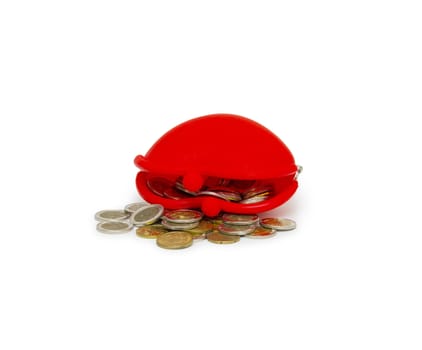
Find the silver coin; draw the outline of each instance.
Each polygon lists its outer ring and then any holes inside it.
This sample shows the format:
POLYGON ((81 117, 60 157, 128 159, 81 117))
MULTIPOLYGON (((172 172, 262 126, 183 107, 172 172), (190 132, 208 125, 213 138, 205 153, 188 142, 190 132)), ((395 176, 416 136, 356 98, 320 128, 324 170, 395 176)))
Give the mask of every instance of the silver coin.
POLYGON ((131 215, 122 210, 103 210, 98 212, 95 215, 95 219, 98 221, 103 222, 118 221, 122 221, 128 218, 131 215))
POLYGON ((223 234, 230 235, 239 236, 243 236, 251 233, 255 230, 256 226, 254 225, 245 225, 241 226, 233 225, 229 225, 224 223, 218 226, 218 228, 219 232, 223 234))
POLYGON ((256 215, 249 215, 229 214, 223 214, 222 219, 224 223, 232 225, 252 225, 258 222, 260 218, 256 215))
POLYGON ((293 220, 285 218, 264 218, 260 220, 261 227, 262 226, 266 228, 274 229, 278 231, 283 231, 292 230, 296 228, 296 222, 293 220))
POLYGON ((258 196, 251 197, 243 200, 238 203, 242 204, 249 204, 258 203, 266 200, 269 196, 268 196, 256 195, 258 196))
POLYGON ((189 230, 194 228, 198 226, 199 224, 199 222, 187 223, 176 223, 168 221, 166 218, 163 218, 161 224, 166 228, 170 230, 177 230, 175 231, 182 230, 189 230))
POLYGON ((159 204, 151 204, 153 205, 149 205, 142 207, 133 213, 130 218, 131 223, 135 226, 140 226, 152 224, 156 222, 161 216, 164 210, 163 206, 159 204))
POLYGON ((128 213, 132 214, 133 213, 139 209, 148 205, 149 205, 148 203, 144 202, 135 202, 137 203, 132 203, 125 206, 124 210, 128 213))
POLYGON ((130 224, 126 222, 118 221, 110 221, 108 222, 102 222, 98 223, 96 228, 99 232, 106 233, 124 233, 129 232, 132 230, 133 226, 130 224))
POLYGON ((240 194, 235 192, 231 192, 215 191, 206 190, 204 191, 198 192, 198 195, 205 196, 205 195, 220 198, 228 201, 232 201, 236 202, 241 200, 242 198, 240 194))

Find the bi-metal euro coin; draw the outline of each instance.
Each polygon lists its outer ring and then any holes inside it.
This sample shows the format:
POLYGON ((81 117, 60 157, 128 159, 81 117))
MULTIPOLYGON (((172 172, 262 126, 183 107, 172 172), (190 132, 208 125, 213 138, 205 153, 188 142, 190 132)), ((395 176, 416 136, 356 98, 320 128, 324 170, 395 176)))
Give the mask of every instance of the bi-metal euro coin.
POLYGON ((131 231, 133 226, 130 224, 126 222, 112 221, 108 221, 110 222, 101 222, 97 224, 97 229, 99 232, 106 233, 113 233, 111 234, 118 233, 124 233, 129 232, 131 231))
POLYGON ((164 209, 162 205, 158 204, 154 204, 142 207, 133 213, 130 218, 131 223, 135 226, 139 226, 148 225, 155 223, 161 216, 163 212, 164 209))
POLYGON ((261 227, 262 226, 266 228, 274 229, 278 231, 283 231, 292 230, 296 228, 296 224, 293 220, 285 218, 264 218, 260 220, 261 227))
POLYGON ((187 223, 177 223, 168 221, 166 218, 163 218, 161 222, 162 224, 166 229, 179 231, 182 230, 189 230, 194 228, 198 226, 199 224, 199 222, 187 223))
POLYGON ((277 233, 277 231, 273 229, 266 228, 259 226, 251 233, 246 235, 245 237, 250 238, 260 239, 265 238, 269 238, 275 236, 277 233))
POLYGON ((156 242, 159 247, 167 249, 179 249, 186 248, 192 245, 193 241, 192 235, 190 233, 182 231, 173 231, 171 232, 164 233, 158 236, 156 242))
POLYGON ((223 214, 222 218, 224 223, 226 223, 232 225, 252 225, 258 222, 260 218, 256 215, 250 215, 230 214, 223 214))
POLYGON ((219 231, 223 234, 227 235, 242 236, 252 233, 255 230, 256 226, 254 225, 231 225, 223 223, 222 225, 218 226, 218 231, 219 231))
POLYGON ((131 214, 133 213, 139 209, 143 207, 148 206, 149 204, 145 202, 135 202, 137 203, 132 203, 125 206, 124 211, 131 214))
POLYGON ((95 218, 96 220, 101 222, 118 221, 122 221, 128 218, 129 214, 124 211, 120 210, 104 210, 100 211, 95 214, 95 218))
POLYGON ((180 224, 194 223, 198 222, 202 219, 203 215, 201 212, 195 210, 183 209, 179 209, 181 210, 176 210, 170 211, 164 214, 164 217, 168 222, 180 224))

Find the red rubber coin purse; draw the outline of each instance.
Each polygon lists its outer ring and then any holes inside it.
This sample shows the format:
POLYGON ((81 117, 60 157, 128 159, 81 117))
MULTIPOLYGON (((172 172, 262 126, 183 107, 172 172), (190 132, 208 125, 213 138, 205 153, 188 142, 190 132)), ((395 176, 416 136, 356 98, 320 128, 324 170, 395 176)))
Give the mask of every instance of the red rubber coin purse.
POLYGON ((206 216, 215 216, 222 212, 245 214, 258 213, 270 210, 283 204, 292 196, 298 187, 297 176, 301 168, 296 165, 293 155, 284 143, 271 131, 254 121, 240 116, 228 114, 213 114, 189 120, 171 129, 155 142, 145 156, 139 155, 134 158, 135 165, 141 169, 136 178, 136 184, 139 194, 149 203, 158 203, 169 209, 200 208, 206 216))

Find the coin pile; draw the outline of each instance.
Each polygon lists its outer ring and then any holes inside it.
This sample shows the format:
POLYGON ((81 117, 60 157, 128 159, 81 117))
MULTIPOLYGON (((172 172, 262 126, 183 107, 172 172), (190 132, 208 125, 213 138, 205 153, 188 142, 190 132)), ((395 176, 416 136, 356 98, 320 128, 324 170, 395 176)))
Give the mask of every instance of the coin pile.
POLYGON ((270 182, 249 180, 231 180, 212 177, 208 178, 202 189, 196 193, 188 190, 183 186, 181 177, 174 180, 169 178, 157 176, 152 176, 146 182, 148 188, 156 195, 164 198, 175 199, 183 199, 200 196, 211 196, 230 201, 245 204, 257 203, 268 199, 273 193, 273 188, 270 182))
POLYGON ((130 232, 135 226, 137 237, 156 239, 156 243, 159 247, 169 249, 180 249, 190 247, 193 242, 206 239, 210 242, 220 244, 238 243, 241 237, 254 238, 265 238, 274 236, 277 232, 295 229, 296 224, 292 219, 278 218, 260 218, 256 215, 243 215, 226 213, 216 218, 204 218, 204 214, 197 210, 184 209, 174 210, 165 210, 161 204, 139 203, 130 203, 122 210, 103 210, 96 213, 94 218, 98 221, 97 230, 104 233, 121 233, 130 232))

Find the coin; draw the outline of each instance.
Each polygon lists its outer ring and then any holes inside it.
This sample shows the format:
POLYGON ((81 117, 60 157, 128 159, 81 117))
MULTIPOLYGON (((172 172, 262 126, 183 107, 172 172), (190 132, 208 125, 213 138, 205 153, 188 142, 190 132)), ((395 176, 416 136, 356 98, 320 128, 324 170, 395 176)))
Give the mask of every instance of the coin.
POLYGON ((121 221, 127 219, 129 216, 129 214, 121 210, 104 210, 100 211, 95 214, 95 218, 96 220, 101 222, 112 221, 121 221))
POLYGON ((148 226, 143 226, 136 229, 136 235, 143 238, 147 238, 154 239, 159 235, 168 232, 164 227, 160 228, 154 226, 156 225, 146 225, 148 226))
POLYGON ((266 228, 274 229, 278 231, 281 231, 292 230, 296 228, 296 224, 293 220, 285 218, 264 218, 260 220, 261 226, 265 227, 266 228))
POLYGON ((266 228, 259 226, 251 233, 246 235, 245 237, 252 238, 266 238, 273 237, 275 234, 276 236, 277 231, 273 229, 266 228))
POLYGON ((158 204, 154 204, 142 207, 133 213, 131 217, 130 218, 131 223, 136 226, 141 226, 155 223, 161 216, 163 212, 164 209, 162 205, 158 204))
POLYGON ((176 210, 168 212, 164 216, 168 222, 175 223, 189 223, 198 222, 202 219, 203 215, 201 212, 194 210, 184 209, 180 209, 182 210, 176 210))
POLYGON ((106 233, 123 233, 130 232, 133 226, 130 224, 126 222, 112 221, 108 221, 110 222, 101 222, 97 224, 97 229, 99 232, 106 233))
POLYGON ((190 196, 186 193, 178 189, 173 187, 168 187, 170 188, 165 189, 163 193, 165 197, 172 199, 178 200, 181 199, 190 198, 190 196))
POLYGON ((164 227, 170 230, 177 230, 175 231, 184 230, 189 230, 194 228, 198 226, 199 224, 199 222, 187 223, 176 223, 168 221, 166 218, 163 218, 161 222, 164 227))
POLYGON ((224 223, 230 224, 233 225, 251 225, 256 223, 259 221, 259 217, 256 215, 250 215, 230 214, 223 214, 222 218, 224 223))
POLYGON ((208 195, 206 196, 211 196, 223 199, 228 201, 232 201, 236 202, 241 200, 242 199, 241 195, 235 192, 231 192, 215 191, 206 190, 198 193, 198 195, 202 195, 203 196, 208 195))
POLYGON ((125 212, 132 214, 133 213, 139 209, 148 205, 149 205, 148 203, 144 202, 135 202, 137 203, 132 203, 125 206, 125 209, 124 207, 125 212))
POLYGON ((212 218, 211 221, 212 222, 215 229, 217 229, 219 225, 223 224, 223 221, 221 216, 217 216, 219 217, 212 218))
POLYGON ((256 226, 254 225, 231 225, 223 223, 222 225, 218 226, 218 230, 222 233, 228 235, 243 236, 253 232, 254 231, 256 226))
POLYGON ((269 196, 270 195, 256 195, 256 196, 245 199, 239 202, 241 204, 249 204, 261 202, 266 200, 269 196))
POLYGON ((241 238, 239 236, 235 236, 225 235, 216 230, 213 230, 213 231, 207 234, 207 237, 208 241, 213 243, 220 244, 229 244, 238 242, 241 238))
POLYGON ((156 241, 157 245, 162 248, 169 249, 179 249, 186 248, 192 245, 193 241, 192 235, 190 233, 182 231, 174 231, 170 232, 164 233, 158 236, 156 241))
POLYGON ((188 231, 185 231, 191 234, 194 241, 198 241, 205 240, 206 236, 206 233, 200 233, 202 234, 196 233, 192 233, 188 231))
POLYGON ((243 199, 248 199, 252 197, 259 196, 257 195, 270 194, 272 191, 272 187, 268 185, 263 185, 265 186, 257 186, 249 190, 243 194, 243 199))
POLYGON ((213 230, 214 226, 212 222, 207 220, 201 220, 198 225, 195 228, 187 230, 189 232, 192 234, 197 235, 205 234, 213 230))
POLYGON ((149 189, 155 194, 161 197, 164 197, 164 191, 170 187, 172 186, 172 182, 168 179, 163 177, 153 177, 148 179, 147 179, 146 183, 149 189))

